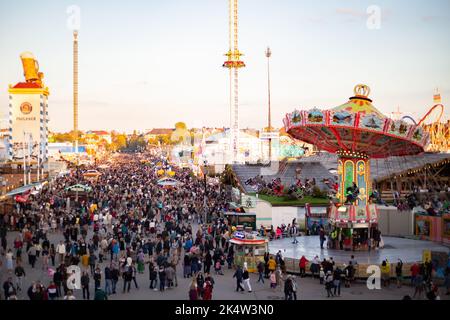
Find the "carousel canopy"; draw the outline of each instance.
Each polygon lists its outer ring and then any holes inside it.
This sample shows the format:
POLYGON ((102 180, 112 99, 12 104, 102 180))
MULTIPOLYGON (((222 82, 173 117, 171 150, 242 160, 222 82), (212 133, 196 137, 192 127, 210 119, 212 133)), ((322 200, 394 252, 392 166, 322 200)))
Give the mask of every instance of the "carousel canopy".
POLYGON ((285 116, 284 123, 286 132, 295 138, 312 144, 323 150, 334 153, 341 152, 347 153, 356 152, 366 155, 371 158, 383 158, 391 156, 402 156, 422 153, 429 140, 429 134, 420 126, 400 120, 393 120, 386 117, 372 105, 372 100, 368 98, 370 91, 369 87, 365 85, 357 85, 354 90, 354 95, 344 104, 330 110, 321 110, 317 108, 309 110, 297 110, 285 116))
POLYGON ((70 186, 64 189, 67 191, 74 192, 88 192, 92 191, 92 188, 90 186, 79 184, 75 184, 77 185, 70 186))

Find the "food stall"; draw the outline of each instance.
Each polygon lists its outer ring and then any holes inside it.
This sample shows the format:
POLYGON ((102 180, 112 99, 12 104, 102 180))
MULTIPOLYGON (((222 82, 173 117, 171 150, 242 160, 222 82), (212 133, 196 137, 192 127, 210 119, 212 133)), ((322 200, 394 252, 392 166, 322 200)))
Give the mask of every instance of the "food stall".
POLYGON ((257 272, 257 266, 260 260, 264 262, 264 256, 265 252, 268 252, 268 239, 260 237, 251 233, 237 231, 233 233, 232 237, 229 241, 234 247, 234 261, 235 265, 240 265, 242 268, 246 264, 249 272, 257 272))
POLYGON ((80 199, 84 201, 88 200, 87 199, 88 194, 93 190, 90 186, 81 184, 76 184, 65 188, 66 193, 67 192, 69 197, 73 200, 77 201, 80 199))

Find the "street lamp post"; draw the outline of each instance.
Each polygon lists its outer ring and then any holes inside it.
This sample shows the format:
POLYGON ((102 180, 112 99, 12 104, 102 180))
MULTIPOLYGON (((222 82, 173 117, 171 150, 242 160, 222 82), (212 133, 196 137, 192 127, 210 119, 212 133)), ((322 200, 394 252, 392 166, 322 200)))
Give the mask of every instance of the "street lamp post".
POLYGON ((270 135, 271 133, 271 108, 270 89, 270 58, 272 53, 270 49, 270 47, 267 47, 265 54, 267 58, 267 69, 268 89, 268 124, 269 140, 268 138, 269 144, 269 162, 271 162, 272 158, 272 147, 271 140, 272 140, 270 135))
POLYGON ((207 176, 208 172, 207 165, 207 160, 204 160, 204 170, 203 174, 204 178, 204 223, 207 223, 207 176))

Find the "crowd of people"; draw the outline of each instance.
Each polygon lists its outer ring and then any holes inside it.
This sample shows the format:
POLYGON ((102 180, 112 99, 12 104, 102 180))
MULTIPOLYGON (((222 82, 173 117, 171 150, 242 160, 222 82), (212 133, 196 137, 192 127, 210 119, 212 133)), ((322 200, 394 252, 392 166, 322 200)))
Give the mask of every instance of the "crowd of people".
MULTIPOLYGON (((69 174, 56 178, 35 194, 29 196, 28 201, 18 203, 13 211, 2 216, 0 222, 1 262, 6 273, 2 285, 4 299, 14 300, 25 293, 30 300, 76 300, 74 290, 81 290, 83 299, 107 300, 118 292, 126 296, 130 291, 148 287, 152 291, 186 290, 186 298, 193 300, 211 300, 216 283, 215 278, 225 276, 225 270, 231 270, 231 277, 236 280, 236 291, 253 291, 249 269, 246 264, 239 266, 234 264, 234 250, 229 241, 233 231, 223 214, 228 211, 229 199, 225 189, 218 184, 210 185, 205 189, 202 180, 193 175, 191 170, 174 167, 164 158, 148 154, 121 154, 101 163, 81 169, 76 167, 69 174), (175 176, 182 188, 165 188, 157 184, 161 170, 175 172, 175 176), (92 190, 84 192, 72 192, 69 187, 77 184, 89 185, 92 190), (86 179, 82 173, 90 169, 96 169, 102 174, 95 179, 86 179), (28 286, 24 286, 24 280, 31 269, 34 274, 41 274, 28 286), (189 288, 179 289, 180 274, 190 282, 189 288), (142 279, 141 274, 148 274, 148 284, 141 283, 142 279)), ((354 280, 356 262, 353 257, 347 265, 337 266, 331 258, 320 261, 317 255, 311 262, 303 256, 299 261, 300 277, 305 277, 308 264, 312 275, 325 287, 327 296, 339 296, 343 285, 348 288, 354 280)), ((257 265, 258 279, 257 283, 268 286, 274 291, 283 292, 286 300, 297 300, 300 283, 295 276, 287 274, 286 266, 281 251, 273 256, 266 252, 263 260, 257 265)), ((435 292, 435 297, 439 296, 428 272, 429 267, 425 266, 410 270, 418 296, 424 291, 431 297, 430 291, 435 292)), ((295 244, 298 230, 295 218, 292 223, 268 230, 262 227, 259 231, 265 236, 279 237, 290 236, 295 244)), ((399 285, 403 276, 401 265, 396 274, 399 285)), ((389 273, 388 263, 381 266, 383 276, 389 273)), ((321 239, 322 248, 325 240, 325 231, 320 227, 321 239)), ((450 287, 450 276, 447 269, 447 288, 450 287)), ((383 277, 384 284, 389 285, 389 277, 383 277)))
MULTIPOLYGON (((99 164, 95 167, 102 174, 94 181, 84 179, 81 169, 73 170, 70 175, 59 177, 46 186, 37 194, 31 195, 26 203, 17 203, 17 209, 1 218, 0 235, 8 276, 3 285, 5 299, 15 299, 18 291, 27 290, 30 300, 73 298, 73 289, 82 289, 84 298, 106 299, 120 290, 124 293, 129 292, 133 284, 136 289, 140 287, 136 280, 136 275, 149 271, 150 289, 163 291, 177 285, 177 268, 182 264, 187 277, 211 279, 209 267, 224 259, 225 253, 232 258, 232 250, 228 250, 229 229, 221 217, 228 203, 226 193, 217 185, 211 186, 205 191, 202 182, 187 169, 173 168, 165 159, 147 156, 121 155, 100 168, 99 164), (183 188, 164 189, 156 183, 159 169, 174 171, 183 188), (37 280, 28 288, 22 288, 26 264, 32 268, 40 268, 42 273, 49 276, 48 284, 37 280), (79 183, 91 186, 92 192, 73 194, 66 188, 79 183), (7 242, 6 232, 14 232, 16 236, 12 243, 7 242), (76 270, 72 266, 79 267, 81 288, 77 288, 76 270), (204 216, 212 217, 213 222, 207 229, 204 216), (90 293, 89 282, 94 282, 95 294, 90 293), (196 265, 204 263, 204 277, 196 265), (199 223, 200 227, 196 233, 193 227, 194 223, 199 223)), ((206 286, 214 281, 206 280, 197 282, 206 286)))

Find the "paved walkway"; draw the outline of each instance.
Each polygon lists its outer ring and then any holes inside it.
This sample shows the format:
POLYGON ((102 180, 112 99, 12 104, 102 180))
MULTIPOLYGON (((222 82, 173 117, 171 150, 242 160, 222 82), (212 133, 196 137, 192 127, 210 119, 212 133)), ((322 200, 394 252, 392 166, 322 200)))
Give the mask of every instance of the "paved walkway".
POLYGON ((355 251, 357 252, 328 249, 320 250, 320 243, 319 236, 305 236, 296 238, 299 242, 296 244, 292 244, 292 238, 287 238, 280 240, 271 241, 269 244, 269 251, 275 255, 280 249, 284 257, 299 259, 303 255, 311 261, 317 254, 321 260, 332 257, 335 262, 340 263, 348 263, 351 255, 354 255, 359 264, 375 264, 380 265, 384 259, 388 259, 391 263, 395 263, 400 258, 404 263, 422 261, 423 250, 430 250, 440 252, 450 252, 449 248, 434 242, 392 237, 383 237, 385 245, 383 249, 369 251, 355 251))
MULTIPOLYGON (((138 274, 137 279, 140 288, 136 289, 132 283, 131 292, 122 294, 123 280, 119 280, 117 294, 110 296, 110 300, 172 300, 176 299, 181 300, 187 300, 191 279, 184 279, 182 275, 182 269, 180 265, 177 269, 178 287, 161 292, 155 291, 149 289, 149 281, 148 268, 144 274, 138 274)), ((279 300, 284 298, 283 292, 279 290, 273 291, 269 288, 269 284, 266 280, 265 284, 256 283, 257 276, 252 274, 251 281, 253 292, 235 293, 235 280, 232 278, 233 270, 225 270, 225 275, 213 275, 216 283, 214 288, 213 295, 213 300, 229 300, 233 299, 246 300, 279 300)), ((368 290, 364 282, 358 282, 350 288, 342 288, 342 295, 331 299, 369 300, 378 299, 400 300, 403 296, 408 294, 412 295, 414 290, 410 286, 405 286, 399 289, 393 286, 379 290, 368 290)), ((299 287, 298 300, 326 299, 326 292, 323 285, 320 285, 318 279, 305 278, 301 279, 297 277, 297 283, 299 287)), ((18 294, 19 299, 28 299, 26 292, 32 281, 39 280, 45 285, 48 286, 50 279, 47 274, 42 268, 40 259, 33 270, 27 262, 26 256, 24 253, 24 265, 27 276, 24 278, 23 287, 24 291, 18 294)), ((8 276, 5 266, 5 261, 3 256, 2 259, 3 265, 0 269, 0 283, 3 285, 8 276)), ((49 240, 53 243, 57 243, 62 237, 61 233, 49 235, 49 240)), ((17 233, 8 233, 8 243, 11 244, 17 233)), ((91 300, 94 295, 94 282, 91 276, 91 300)), ((81 290, 76 290, 75 295, 78 299, 82 299, 82 294, 81 290)), ((109 261, 102 263, 102 272, 109 261)), ((442 299, 448 299, 449 296, 441 295, 442 299)), ((102 286, 104 286, 104 282, 102 278, 102 286)))

